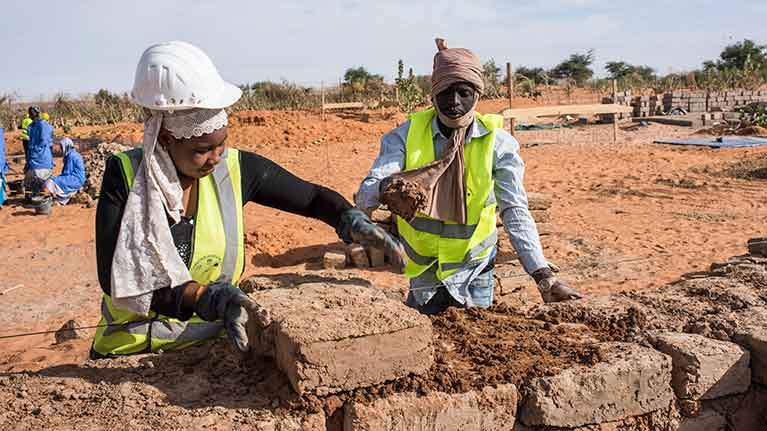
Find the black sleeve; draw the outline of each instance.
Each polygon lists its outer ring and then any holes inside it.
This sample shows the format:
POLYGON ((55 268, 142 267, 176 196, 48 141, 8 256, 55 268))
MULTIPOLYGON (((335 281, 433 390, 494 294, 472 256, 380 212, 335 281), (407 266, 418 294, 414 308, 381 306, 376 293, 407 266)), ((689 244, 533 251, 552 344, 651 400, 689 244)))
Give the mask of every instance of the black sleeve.
POLYGON ((341 218, 341 213, 353 206, 345 198, 338 193, 325 187, 302 180, 272 161, 255 153, 240 151, 240 159, 242 188, 244 201, 253 202, 288 212, 321 220, 334 228, 338 228, 341 218))
MULTIPOLYGON (((107 160, 98 201, 96 216, 96 250, 98 278, 102 291, 107 295, 111 295, 111 266, 123 213, 129 192, 123 178, 122 168, 117 158, 112 157, 107 160)), ((192 310, 181 307, 183 287, 167 287, 154 291, 150 309, 166 316, 187 320, 192 316, 192 310)))

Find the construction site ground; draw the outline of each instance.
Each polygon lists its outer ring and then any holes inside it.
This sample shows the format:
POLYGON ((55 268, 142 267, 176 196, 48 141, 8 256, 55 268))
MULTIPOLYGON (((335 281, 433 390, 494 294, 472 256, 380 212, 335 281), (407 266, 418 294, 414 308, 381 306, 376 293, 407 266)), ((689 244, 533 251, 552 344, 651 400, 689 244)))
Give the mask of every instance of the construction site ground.
MULTIPOLYGON (((543 239, 546 257, 563 269, 560 276, 588 296, 627 291, 641 291, 663 286, 685 273, 708 270, 710 264, 745 252, 745 239, 763 235, 767 216, 767 148, 718 149, 653 145, 654 138, 688 138, 695 129, 654 124, 634 131, 619 131, 617 143, 612 142, 612 125, 588 125, 568 129, 517 132, 526 169, 526 190, 550 194, 554 203, 550 210, 555 231, 543 239)), ((115 360, 82 367, 87 358, 93 330, 83 330, 81 338, 57 344, 53 333, 0 339, 0 376, 15 398, 39 404, 31 407, 40 418, 58 414, 45 400, 59 398, 82 410, 82 418, 98 416, 97 408, 114 417, 98 423, 102 426, 127 423, 145 413, 147 403, 169 407, 136 423, 145 427, 200 425, 216 408, 233 423, 249 423, 248 408, 290 408, 289 388, 270 363, 242 364, 235 360, 224 343, 189 350, 189 354, 115 360), (227 374, 227 370, 251 367, 247 373, 227 374), (122 394, 103 389, 119 387, 122 394), (113 415, 118 404, 122 416, 113 415)), ((0 293, 0 336, 55 329, 72 318, 81 326, 98 324, 101 293, 96 275, 94 236, 95 209, 72 205, 55 208, 51 216, 39 216, 12 201, 0 211, 1 252, 0 293)), ((330 115, 323 122, 316 111, 256 111, 237 114, 227 139, 230 146, 263 154, 305 179, 336 189, 350 200, 377 154, 380 136, 406 119, 393 111, 330 115)), ((538 343, 529 335, 548 330, 522 319, 464 312, 432 320, 436 334, 454 334, 435 346, 435 364, 473 363, 470 357, 455 359, 461 343, 475 343, 483 334, 502 329, 510 334, 503 342, 517 346, 517 362, 506 368, 488 352, 485 368, 462 371, 451 368, 438 379, 404 382, 408 385, 448 391, 462 391, 503 382, 520 383, 529 375, 545 375, 572 364, 589 364, 599 360, 591 349, 570 344, 580 329, 563 327, 559 336, 538 343), (548 361, 538 360, 548 352, 560 352, 548 361)), ((322 253, 341 244, 331 226, 250 203, 245 207, 246 275, 261 275, 278 283, 289 277, 292 283, 341 280, 370 284, 402 299, 408 289, 405 278, 385 268, 322 270, 322 253)), ((122 124, 112 126, 75 128, 73 137, 140 141, 141 124, 122 124)), ((532 283, 514 300, 540 301, 532 283)), ((481 102, 479 111, 496 112, 505 107, 503 101, 481 102)), ((498 265, 496 274, 506 276, 521 273, 515 264, 498 265)), ((10 153, 20 152, 17 132, 5 134, 10 153)), ((615 332, 583 334, 608 342, 615 332)), ((319 407, 332 414, 334 399, 324 399, 319 407)), ((382 386, 357 397, 398 389, 382 386)), ((479 344, 478 355, 493 348, 479 344)), ((77 415, 71 413, 69 424, 78 423, 77 415)), ((303 407, 312 400, 297 400, 303 407)), ((47 426, 63 423, 52 419, 47 426)))

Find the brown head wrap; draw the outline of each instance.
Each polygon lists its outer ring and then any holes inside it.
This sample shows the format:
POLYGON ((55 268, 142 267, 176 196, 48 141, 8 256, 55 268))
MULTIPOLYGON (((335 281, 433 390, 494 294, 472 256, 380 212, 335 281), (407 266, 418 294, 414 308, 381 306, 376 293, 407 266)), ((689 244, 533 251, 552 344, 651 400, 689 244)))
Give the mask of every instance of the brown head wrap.
POLYGON ((480 59, 476 54, 469 50, 464 48, 448 48, 443 39, 436 39, 438 51, 434 56, 432 78, 432 98, 452 85, 459 82, 467 82, 473 85, 481 95, 484 90, 484 83, 482 73, 482 67, 480 59))
POLYGON ((432 77, 432 100, 438 94, 456 83, 468 82, 474 86, 478 93, 471 110, 459 118, 452 119, 442 114, 434 103, 440 121, 453 130, 442 156, 438 159, 422 167, 391 175, 391 181, 381 195, 381 202, 388 205, 391 210, 409 221, 417 210, 433 218, 465 224, 467 219, 463 149, 468 128, 474 120, 474 111, 477 102, 484 89, 481 64, 478 56, 469 50, 460 48, 448 49, 443 39, 436 39, 438 51, 434 58, 434 65, 432 77), (419 193, 404 193, 406 190, 415 190, 419 193), (403 196, 411 196, 406 201, 402 202, 403 196), (408 209, 407 211, 398 211, 398 207, 408 209))

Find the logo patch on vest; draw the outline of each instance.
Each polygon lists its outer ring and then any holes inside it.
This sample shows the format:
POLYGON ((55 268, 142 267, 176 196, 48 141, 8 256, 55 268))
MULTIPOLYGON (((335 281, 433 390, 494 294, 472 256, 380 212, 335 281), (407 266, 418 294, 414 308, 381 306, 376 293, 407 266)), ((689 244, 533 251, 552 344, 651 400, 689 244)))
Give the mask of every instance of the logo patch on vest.
POLYGON ((192 266, 191 271, 192 275, 198 282, 202 282, 204 280, 209 281, 213 279, 213 272, 219 269, 222 263, 222 258, 215 255, 207 255, 200 259, 192 266))

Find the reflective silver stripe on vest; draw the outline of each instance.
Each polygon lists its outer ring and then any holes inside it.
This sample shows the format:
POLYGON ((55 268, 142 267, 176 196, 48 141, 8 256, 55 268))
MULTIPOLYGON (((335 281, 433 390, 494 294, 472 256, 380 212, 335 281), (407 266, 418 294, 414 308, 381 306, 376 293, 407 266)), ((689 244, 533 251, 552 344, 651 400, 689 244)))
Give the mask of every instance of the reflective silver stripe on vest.
POLYGON ((485 207, 488 207, 497 203, 494 190, 493 192, 492 190, 489 194, 488 198, 487 198, 485 203, 485 207))
POLYGON ((450 262, 441 264, 440 267, 442 271, 447 271, 461 268, 478 256, 489 247, 494 245, 497 241, 497 230, 494 230, 487 238, 469 250, 466 254, 462 262, 450 262))
POLYGON ((135 177, 138 173, 139 168, 141 163, 143 159, 143 149, 134 149, 126 151, 125 154, 127 155, 132 167, 134 176, 134 180, 135 182, 135 177))
POLYGON ((437 257, 430 257, 421 255, 416 252, 407 242, 404 238, 401 242, 406 253, 411 260, 417 264, 422 266, 429 265, 435 261, 437 257))
POLYGON ((225 233, 225 249, 219 282, 230 282, 234 279, 237 262, 238 252, 239 237, 236 202, 234 191, 227 164, 228 150, 222 155, 222 160, 216 167, 212 174, 216 187, 216 191, 224 229, 225 233))
POLYGON ((164 340, 171 340, 177 342, 181 342, 202 340, 217 337, 223 327, 223 323, 217 322, 192 323, 186 322, 170 322, 157 320, 152 322, 151 327, 152 331, 151 334, 153 339, 164 340))
MULTIPOLYGON (((476 230, 477 224, 447 224, 440 220, 428 218, 418 217, 409 222, 409 223, 415 230, 432 234, 437 235, 443 238, 454 239, 470 239, 476 230)), ((496 204, 495 194, 491 192, 485 202, 486 207, 496 204)))
POLYGON ((424 232, 440 236, 444 238, 457 239, 467 239, 471 238, 477 226, 476 224, 471 225, 455 224, 446 224, 440 220, 418 217, 409 222, 412 228, 418 231, 424 232))
POLYGON ((108 325, 103 332, 103 336, 108 336, 118 332, 126 332, 135 335, 148 335, 151 321, 147 320, 144 320, 122 324, 113 324, 114 320, 110 312, 106 302, 102 297, 101 310, 102 314, 108 325))

